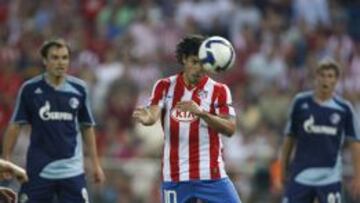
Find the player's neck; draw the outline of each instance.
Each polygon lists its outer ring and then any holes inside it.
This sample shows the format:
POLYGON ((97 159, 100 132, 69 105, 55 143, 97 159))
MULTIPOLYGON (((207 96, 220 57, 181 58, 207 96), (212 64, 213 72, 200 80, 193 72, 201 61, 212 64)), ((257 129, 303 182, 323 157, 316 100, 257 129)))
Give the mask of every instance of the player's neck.
POLYGON ((333 95, 331 91, 331 93, 326 92, 316 91, 315 94, 315 99, 316 101, 321 103, 326 101, 332 98, 333 95))
POLYGON ((192 89, 193 88, 197 85, 196 84, 190 83, 188 80, 184 79, 184 82, 187 87, 192 89))
POLYGON ((65 79, 65 77, 63 76, 54 76, 50 74, 46 73, 45 76, 46 81, 51 85, 55 87, 57 87, 61 85, 65 79))
POLYGON ((195 84, 190 82, 188 78, 183 74, 182 77, 184 82, 186 86, 186 87, 191 88, 195 87, 197 85, 195 84))

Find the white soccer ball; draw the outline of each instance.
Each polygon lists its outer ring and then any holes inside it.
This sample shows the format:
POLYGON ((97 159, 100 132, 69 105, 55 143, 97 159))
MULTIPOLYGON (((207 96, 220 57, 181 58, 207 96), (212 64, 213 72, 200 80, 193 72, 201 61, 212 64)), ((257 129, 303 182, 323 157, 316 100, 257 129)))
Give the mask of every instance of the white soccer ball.
POLYGON ((218 36, 213 36, 208 38, 207 38, 201 45, 199 49, 198 56, 205 70, 215 73, 227 71, 228 69, 232 68, 235 62, 235 52, 233 47, 230 42, 226 39, 222 37, 218 36))

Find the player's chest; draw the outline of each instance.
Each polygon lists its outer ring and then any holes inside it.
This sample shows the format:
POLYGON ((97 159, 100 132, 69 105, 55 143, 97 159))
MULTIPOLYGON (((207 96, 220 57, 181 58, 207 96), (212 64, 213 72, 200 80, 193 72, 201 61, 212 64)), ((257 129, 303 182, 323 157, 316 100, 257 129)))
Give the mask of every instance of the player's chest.
POLYGON ((302 103, 298 108, 296 112, 298 119, 303 120, 307 120, 308 118, 313 117, 317 122, 326 123, 336 124, 344 120, 345 115, 342 111, 335 109, 327 107, 323 107, 318 105, 313 105, 306 103, 302 103))
POLYGON ((317 132, 327 134, 336 134, 339 128, 343 127, 345 120, 345 113, 339 110, 314 104, 302 103, 298 108, 295 115, 295 122, 302 126, 305 131, 317 132))
POLYGON ((77 95, 69 93, 66 93, 58 91, 48 91, 44 88, 45 89, 38 88, 38 89, 34 91, 34 93, 30 96, 28 104, 29 108, 34 112, 40 115, 46 113, 57 112, 61 114, 62 113, 75 113, 79 110, 81 103, 81 98, 77 95))
POLYGON ((184 91, 181 95, 177 95, 172 93, 167 94, 164 102, 165 108, 171 120, 182 123, 190 123, 198 120, 197 116, 192 113, 193 112, 187 111, 182 111, 176 108, 176 104, 181 101, 191 101, 193 102, 201 108, 206 111, 210 112, 213 106, 212 97, 212 93, 210 90, 206 89, 201 89, 203 90, 184 90, 184 91))

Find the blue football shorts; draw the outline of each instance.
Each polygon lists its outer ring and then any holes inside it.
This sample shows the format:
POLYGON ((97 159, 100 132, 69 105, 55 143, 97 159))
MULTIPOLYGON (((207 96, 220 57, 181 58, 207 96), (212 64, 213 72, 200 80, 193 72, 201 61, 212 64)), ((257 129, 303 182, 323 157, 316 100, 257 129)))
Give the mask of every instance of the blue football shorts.
POLYGON ((232 182, 227 178, 216 180, 207 180, 205 181, 201 180, 195 181, 173 182, 162 182, 162 203, 196 203, 198 199, 205 203, 241 203, 237 192, 232 182))
POLYGON ((19 203, 51 203, 55 199, 60 203, 89 203, 89 199, 88 194, 86 188, 86 183, 84 174, 74 177, 62 179, 48 179, 42 178, 38 176, 29 177, 29 181, 25 183, 21 186, 18 198, 19 203))
POLYGON ((297 183, 294 181, 290 181, 286 188, 282 203, 313 203, 315 199, 317 199, 319 203, 341 203, 341 194, 342 186, 340 182, 338 182, 326 185, 318 186, 310 186, 297 183))

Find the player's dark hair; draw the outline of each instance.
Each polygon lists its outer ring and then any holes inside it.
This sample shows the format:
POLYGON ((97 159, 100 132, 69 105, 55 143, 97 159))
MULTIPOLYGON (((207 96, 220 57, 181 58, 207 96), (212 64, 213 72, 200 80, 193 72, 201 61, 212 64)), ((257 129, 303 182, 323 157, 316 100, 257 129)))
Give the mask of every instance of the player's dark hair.
POLYGON ((40 53, 43 58, 47 58, 49 49, 53 47, 62 48, 60 47, 65 47, 69 50, 68 51, 70 55, 70 48, 66 41, 64 39, 60 38, 52 38, 52 39, 45 41, 42 45, 40 49, 40 53))
POLYGON ((186 36, 177 44, 176 49, 176 55, 177 61, 181 64, 183 64, 183 60, 182 62, 183 57, 187 57, 193 55, 197 56, 201 44, 205 39, 206 38, 200 35, 189 35, 187 36, 186 36))
POLYGON ((334 70, 337 78, 340 76, 341 72, 340 67, 338 63, 332 59, 327 58, 322 60, 321 60, 317 66, 316 68, 316 72, 318 72, 324 70, 334 70))

